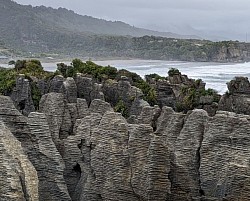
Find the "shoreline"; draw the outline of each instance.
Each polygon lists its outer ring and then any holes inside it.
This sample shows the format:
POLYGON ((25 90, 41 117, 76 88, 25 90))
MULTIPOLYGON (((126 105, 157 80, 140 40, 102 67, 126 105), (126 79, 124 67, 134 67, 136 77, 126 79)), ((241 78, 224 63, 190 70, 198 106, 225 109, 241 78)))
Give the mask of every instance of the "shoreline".
POLYGON ((7 63, 11 60, 31 60, 33 59, 41 61, 41 63, 54 63, 59 62, 57 63, 63 62, 67 63, 72 61, 73 59, 77 58, 82 60, 83 61, 87 61, 89 60, 95 62, 117 61, 156 61, 161 62, 159 61, 172 62, 193 63, 206 63, 225 64, 235 64, 246 63, 250 62, 250 61, 227 61, 229 62, 223 61, 197 61, 177 60, 171 60, 151 59, 136 58, 120 57, 99 57, 94 58, 84 57, 73 57, 55 58, 51 58, 47 57, 43 58, 35 57, 17 57, 13 58, 0 60, 0 65, 3 64, 9 64, 7 63))

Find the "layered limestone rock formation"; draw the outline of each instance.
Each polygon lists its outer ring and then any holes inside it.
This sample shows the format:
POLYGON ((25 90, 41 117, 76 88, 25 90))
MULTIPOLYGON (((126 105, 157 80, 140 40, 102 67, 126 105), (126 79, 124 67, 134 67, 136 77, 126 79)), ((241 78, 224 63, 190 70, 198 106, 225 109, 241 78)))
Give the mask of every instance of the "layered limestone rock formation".
POLYGON ((200 95, 205 92, 205 83, 200 80, 196 80, 188 78, 187 75, 182 75, 176 68, 176 72, 169 73, 170 75, 165 78, 158 79, 147 76, 146 77, 147 82, 156 90, 156 97, 158 105, 162 108, 164 106, 168 106, 173 108, 177 111, 183 111, 190 110, 190 106, 192 108, 203 109, 207 111, 210 116, 214 116, 218 108, 218 103, 214 99, 220 99, 220 95, 200 95))
POLYGON ((200 181, 202 192, 207 199, 208 200, 249 200, 250 198, 249 190, 250 186, 249 173, 249 164, 250 152, 249 148, 250 138, 250 131, 249 116, 240 115, 228 112, 218 112, 216 116, 210 120, 206 126, 201 148, 200 153, 201 158, 200 163, 200 181))
POLYGON ((230 81, 227 85, 228 89, 227 93, 223 95, 219 103, 219 110, 229 111, 244 114, 250 115, 250 85, 249 81, 247 77, 236 77, 234 80, 230 81))
MULTIPOLYGON (((71 200, 63 177, 64 163, 53 141, 47 121, 44 114, 35 113, 31 113, 28 118, 22 115, 15 107, 12 101, 9 97, 0 96, 0 118, 10 130, 16 138, 20 141, 24 151, 26 155, 31 162, 35 168, 38 178, 39 182, 38 184, 39 200, 71 200)), ((0 186, 5 185, 4 181, 0 184, 0 186)), ((6 156, 5 160, 8 160, 8 157, 6 156)))
POLYGON ((30 113, 28 120, 28 125, 30 129, 33 139, 36 139, 36 143, 33 143, 33 155, 31 160, 37 171, 38 176, 39 180, 39 196, 40 200, 61 200, 70 201, 71 199, 68 193, 67 187, 63 175, 65 166, 61 156, 58 151, 52 139, 46 117, 43 113, 30 113))
MULTIPOLYGON (((59 91, 44 94, 40 102, 39 112, 31 112, 27 118, 17 110, 9 97, 0 96, 0 119, 6 126, 0 124, 0 150, 4 150, 3 155, 0 151, 0 169, 4 176, 0 181, 1 190, 0 196, 5 196, 2 200, 15 196, 12 200, 45 200, 100 201, 105 200, 114 201, 121 200, 140 201, 174 201, 250 200, 250 174, 250 150, 249 146, 250 140, 250 116, 218 111, 215 116, 209 117, 207 112, 201 109, 196 109, 185 114, 175 112, 172 108, 164 106, 161 109, 157 106, 152 107, 137 98, 134 102, 133 114, 127 120, 119 113, 114 112, 110 104, 101 99, 87 100, 78 97, 80 84, 73 79, 67 79, 56 77, 60 80, 60 86, 54 83, 54 88, 59 91), (11 185, 6 178, 11 178, 15 183, 11 185), (12 189, 17 190, 14 196, 12 189), (34 174, 34 180, 29 176, 34 174), (12 136, 8 129, 12 132, 12 136)), ((121 83, 112 83, 117 87, 124 89, 124 97, 128 97, 135 92, 126 80, 122 80, 121 83), (128 89, 132 94, 125 93, 128 89)), ((245 91, 244 84, 234 90, 234 93, 245 91)), ((207 97, 200 100, 204 104, 209 101, 207 97)), ((95 86, 97 92, 99 86, 95 86)))
POLYGON ((30 161, 29 161, 27 156, 24 152, 20 142, 16 139, 10 131, 4 124, 1 120, 0 123, 0 174, 1 172, 0 181, 0 200, 5 201, 38 201, 39 196, 38 195, 38 180, 37 173, 34 167, 30 161))
POLYGON ((124 76, 123 75, 119 81, 109 80, 108 80, 104 83, 102 88, 104 95, 105 100, 111 104, 111 106, 115 107, 119 101, 122 101, 127 109, 129 114, 135 112, 133 108, 131 113, 131 108, 135 100, 137 100, 137 101, 142 99, 143 94, 141 90, 131 85, 128 78, 124 76))
POLYGON ((23 114, 27 117, 30 112, 34 112, 35 110, 34 104, 31 95, 31 90, 30 83, 28 79, 25 79, 25 75, 19 75, 16 79, 16 86, 13 90, 10 96, 14 103, 16 108, 23 114))
POLYGON ((75 79, 75 80, 77 87, 77 92, 78 98, 81 98, 86 100, 89 106, 92 100, 96 99, 100 99, 104 100, 104 95, 101 89, 101 86, 93 81, 93 79, 88 77, 84 77, 82 74, 78 73, 75 79))

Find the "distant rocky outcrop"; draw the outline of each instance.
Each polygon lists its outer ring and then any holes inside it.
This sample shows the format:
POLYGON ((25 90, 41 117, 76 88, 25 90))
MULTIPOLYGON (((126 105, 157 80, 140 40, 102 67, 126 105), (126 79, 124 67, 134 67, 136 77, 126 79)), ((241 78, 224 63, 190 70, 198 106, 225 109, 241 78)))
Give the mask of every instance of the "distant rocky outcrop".
POLYGON ((187 76, 180 73, 178 69, 170 69, 169 76, 165 78, 161 78, 157 79, 153 77, 150 77, 150 75, 146 76, 146 81, 155 89, 156 93, 156 98, 157 102, 160 107, 167 106, 174 108, 177 111, 186 111, 191 110, 195 108, 202 109, 206 110, 210 116, 214 116, 218 108, 218 104, 217 103, 221 96, 214 91, 210 89, 206 90, 205 87, 206 84, 201 80, 196 80, 188 78, 187 76))
POLYGON ((120 100, 128 110, 128 115, 129 115, 131 111, 130 111, 133 104, 135 100, 139 101, 141 100, 143 95, 142 91, 134 86, 132 86, 128 78, 124 76, 123 75, 119 81, 108 80, 104 83, 102 88, 105 100, 111 104, 111 106, 115 107, 120 100))
POLYGON ((238 113, 250 115, 250 85, 249 81, 247 77, 236 77, 235 79, 231 81, 227 84, 228 88, 228 92, 225 93, 222 97, 219 103, 219 110, 223 110, 238 113))

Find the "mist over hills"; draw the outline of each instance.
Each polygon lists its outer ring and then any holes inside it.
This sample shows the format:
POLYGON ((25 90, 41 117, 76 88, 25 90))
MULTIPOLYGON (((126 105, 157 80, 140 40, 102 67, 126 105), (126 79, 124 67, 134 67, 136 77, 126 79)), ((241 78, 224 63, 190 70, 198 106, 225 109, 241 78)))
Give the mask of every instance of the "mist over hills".
POLYGON ((22 5, 10 0, 0 0, 0 33, 2 40, 12 47, 19 47, 24 48, 28 45, 33 49, 37 44, 45 49, 48 44, 52 42, 49 38, 57 37, 65 39, 73 35, 77 35, 77 37, 85 37, 96 34, 101 35, 108 35, 129 36, 138 37, 146 35, 150 35, 177 38, 200 38, 196 36, 188 36, 176 34, 169 32, 160 32, 134 27, 119 21, 108 21, 88 16, 82 16, 64 8, 54 9, 43 6, 35 7, 22 5))
POLYGON ((29 57, 39 57, 60 56, 64 58, 80 57, 83 58, 101 58, 105 59, 116 58, 130 58, 171 60, 194 61, 217 61, 221 62, 234 61, 250 61, 250 46, 244 43, 229 41, 220 42, 216 43, 211 41, 196 39, 198 37, 190 35, 190 36, 179 35, 172 33, 153 31, 134 27, 119 21, 108 21, 87 16, 82 16, 64 8, 55 9, 42 6, 36 7, 20 5, 13 1, 9 0, 0 0, 0 39, 6 48, 13 50, 8 52, 18 52, 20 56, 29 57))

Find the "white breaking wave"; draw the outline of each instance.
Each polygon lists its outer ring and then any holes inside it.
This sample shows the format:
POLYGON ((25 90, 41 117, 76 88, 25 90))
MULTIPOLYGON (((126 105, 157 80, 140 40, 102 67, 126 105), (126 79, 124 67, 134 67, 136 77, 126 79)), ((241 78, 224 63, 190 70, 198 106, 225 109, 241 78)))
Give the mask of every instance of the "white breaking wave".
POLYGON ((129 60, 127 63, 126 60, 115 60, 111 61, 105 61, 95 62, 101 65, 107 65, 109 64, 120 69, 126 69, 136 73, 143 77, 148 74, 158 73, 161 76, 166 76, 169 69, 173 67, 178 69, 184 74, 188 75, 188 77, 196 79, 202 79, 206 84, 206 88, 212 88, 216 90, 221 94, 225 93, 227 91, 227 87, 226 83, 233 79, 236 76, 242 76, 246 77, 250 76, 250 63, 232 63, 228 64, 218 63, 196 62, 161 61, 155 60, 129 60))

